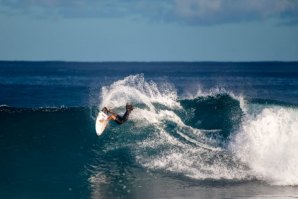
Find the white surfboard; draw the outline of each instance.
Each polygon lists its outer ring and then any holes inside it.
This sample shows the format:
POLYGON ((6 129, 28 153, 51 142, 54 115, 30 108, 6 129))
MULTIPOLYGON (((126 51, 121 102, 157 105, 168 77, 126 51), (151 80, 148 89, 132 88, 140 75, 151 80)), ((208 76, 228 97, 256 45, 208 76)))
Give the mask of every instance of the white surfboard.
POLYGON ((96 129, 96 132, 99 137, 102 134, 106 127, 109 121, 108 119, 108 115, 101 111, 98 114, 96 121, 96 126, 95 124, 96 129))

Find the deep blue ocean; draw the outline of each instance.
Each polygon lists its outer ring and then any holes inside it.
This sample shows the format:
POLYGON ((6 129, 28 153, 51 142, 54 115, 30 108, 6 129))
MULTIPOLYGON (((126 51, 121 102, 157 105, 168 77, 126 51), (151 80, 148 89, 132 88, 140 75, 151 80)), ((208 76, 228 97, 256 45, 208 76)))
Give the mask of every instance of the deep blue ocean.
POLYGON ((74 62, 15 62, 1 61, 0 69, 0 198, 100 198, 140 198, 144 199, 163 198, 298 198, 298 62, 131 62, 104 62, 96 63, 74 62), (102 136, 97 136, 95 129, 95 120, 98 112, 105 105, 121 115, 125 112, 125 103, 132 103, 134 108, 128 121, 121 126, 111 121, 102 136))

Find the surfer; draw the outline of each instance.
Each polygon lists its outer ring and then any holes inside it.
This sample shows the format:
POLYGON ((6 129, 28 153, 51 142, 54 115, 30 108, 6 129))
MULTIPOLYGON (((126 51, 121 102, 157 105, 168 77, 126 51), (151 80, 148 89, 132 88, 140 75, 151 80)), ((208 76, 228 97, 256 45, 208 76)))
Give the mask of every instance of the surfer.
POLYGON ((107 114, 110 114, 110 117, 109 115, 108 120, 112 120, 116 122, 118 124, 122 124, 128 120, 129 115, 133 109, 133 106, 129 104, 126 104, 126 111, 123 116, 119 116, 119 115, 113 112, 107 108, 105 106, 102 110, 103 112, 107 114))

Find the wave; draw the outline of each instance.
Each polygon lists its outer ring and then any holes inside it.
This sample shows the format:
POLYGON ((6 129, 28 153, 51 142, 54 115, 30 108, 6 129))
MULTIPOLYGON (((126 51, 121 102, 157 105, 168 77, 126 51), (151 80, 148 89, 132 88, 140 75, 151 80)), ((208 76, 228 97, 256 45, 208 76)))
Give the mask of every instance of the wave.
MULTIPOLYGON (((96 181, 97 172, 112 165, 125 164, 132 167, 136 166, 149 170, 161 172, 197 180, 229 180, 236 181, 259 180, 276 185, 298 185, 298 156, 296 152, 298 144, 298 109, 296 105, 271 102, 265 100, 247 99, 221 89, 215 89, 208 93, 199 92, 191 97, 183 98, 179 97, 174 85, 167 82, 157 83, 150 81, 146 81, 144 75, 131 75, 110 85, 102 87, 100 94, 100 103, 98 107, 90 107, 22 109, 4 106, 0 106, 0 123, 1 133, 0 139, 3 148, 13 143, 15 147, 29 147, 29 145, 44 143, 45 137, 48 142, 56 146, 57 154, 70 145, 79 153, 88 153, 91 157, 90 169, 96 173, 90 179, 96 181), (135 107, 128 122, 120 126, 111 122, 103 135, 98 138, 95 133, 94 122, 97 113, 103 105, 112 108, 119 114, 123 114, 126 102, 133 103, 135 107), (31 141, 33 137, 44 141, 31 141), (11 138, 20 140, 12 142, 11 138)), ((47 146, 54 150, 53 146, 47 144, 41 148, 43 149, 47 146)))
POLYGON ((298 177, 296 174, 298 157, 295 152, 297 144, 297 130, 298 120, 297 115, 298 111, 296 106, 290 107, 282 103, 278 104, 264 100, 246 100, 241 96, 237 96, 222 89, 215 89, 208 93, 198 92, 195 96, 184 99, 178 99, 177 93, 174 87, 168 83, 159 85, 153 82, 146 82, 142 75, 135 75, 116 82, 110 86, 102 88, 102 104, 109 105, 113 107, 121 107, 128 101, 139 105, 134 111, 131 118, 135 125, 129 130, 130 134, 148 134, 134 144, 132 149, 138 163, 146 168, 174 173, 197 179, 218 179, 247 180, 256 179, 263 180, 271 184, 286 185, 298 185, 298 177), (276 166, 285 159, 283 164, 277 168, 271 166, 276 166), (280 143, 274 142, 282 138, 280 143), (151 131, 143 131, 148 128, 151 131), (262 159, 264 154, 266 160, 262 159), (268 124, 268 117, 271 123, 268 124))

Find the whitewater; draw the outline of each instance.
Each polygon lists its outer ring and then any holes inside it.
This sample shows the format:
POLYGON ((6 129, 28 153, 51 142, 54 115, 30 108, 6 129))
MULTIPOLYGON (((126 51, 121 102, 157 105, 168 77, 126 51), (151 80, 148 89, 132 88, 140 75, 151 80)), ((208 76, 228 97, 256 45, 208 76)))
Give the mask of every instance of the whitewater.
MULTIPOLYGON (((158 84, 153 81, 146 81, 143 75, 132 75, 102 88, 99 108, 105 106, 110 107, 121 112, 127 102, 134 104, 135 108, 130 118, 132 124, 126 130, 125 135, 133 138, 141 134, 146 134, 143 139, 137 140, 134 144, 130 142, 121 144, 113 149, 111 145, 109 151, 121 147, 128 147, 133 151, 136 161, 143 167, 147 169, 165 172, 200 180, 209 179, 217 180, 221 179, 230 180, 248 180, 257 179, 273 185, 298 185, 298 153, 296 153, 298 144, 298 107, 284 107, 278 104, 254 103, 247 102, 243 96, 239 96, 221 89, 214 89, 208 93, 198 92, 192 97, 179 97, 175 88, 172 84, 165 82, 158 84), (232 114, 224 113, 220 110, 215 114, 224 114, 224 120, 232 126, 229 130, 228 135, 223 135, 222 129, 212 128, 218 125, 212 124, 206 128, 200 128, 198 124, 206 121, 200 121, 200 114, 208 114, 208 112, 200 112, 196 113, 197 105, 206 106, 211 103, 219 108, 224 105, 228 112, 236 112, 232 114), (193 122, 190 120, 198 120, 193 122)), ((204 119, 217 121, 211 116, 204 119)))

